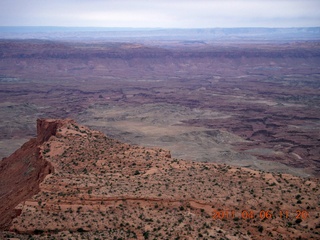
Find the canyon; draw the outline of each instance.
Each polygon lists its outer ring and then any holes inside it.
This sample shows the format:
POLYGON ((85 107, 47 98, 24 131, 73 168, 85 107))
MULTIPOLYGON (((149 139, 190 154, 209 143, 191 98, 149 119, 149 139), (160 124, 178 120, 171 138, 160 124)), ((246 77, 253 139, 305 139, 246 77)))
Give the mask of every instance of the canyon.
POLYGON ((34 135, 35 130, 34 123, 37 118, 71 118, 80 123, 101 131, 119 140, 138 145, 168 148, 174 157, 190 160, 216 162, 302 176, 319 176, 319 158, 320 154, 319 137, 319 66, 320 50, 318 41, 294 42, 213 42, 157 41, 145 40, 109 42, 99 41, 82 41, 70 42, 46 40, 8 40, 4 39, 0 41, 1 71, 0 110, 1 114, 0 129, 0 157, 8 156, 24 142, 34 135))
POLYGON ((109 29, 102 31, 80 29, 36 28, 36 33, 25 29, 0 28, 0 153, 0 239, 246 239, 319 239, 320 116, 320 57, 319 28, 301 29, 261 29, 121 30, 109 29))

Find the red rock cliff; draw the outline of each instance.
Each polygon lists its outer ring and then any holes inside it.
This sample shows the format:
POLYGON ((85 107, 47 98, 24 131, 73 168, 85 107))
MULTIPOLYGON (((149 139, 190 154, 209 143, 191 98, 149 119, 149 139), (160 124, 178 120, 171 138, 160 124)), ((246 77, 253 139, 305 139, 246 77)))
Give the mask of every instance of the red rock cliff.
POLYGON ((40 150, 41 145, 45 142, 52 136, 56 135, 58 128, 69 122, 75 122, 71 120, 39 119, 37 121, 37 138, 31 139, 20 148, 7 158, 4 158, 0 163, 0 229, 8 229, 13 218, 20 214, 14 209, 17 205, 34 195, 39 191, 39 185, 44 179, 46 175, 54 171, 52 165, 47 161, 43 159, 40 150))
POLYGON ((69 122, 75 123, 73 120, 69 119, 62 120, 60 119, 37 119, 37 142, 40 144, 48 140, 51 136, 55 136, 58 128, 65 124, 69 122))

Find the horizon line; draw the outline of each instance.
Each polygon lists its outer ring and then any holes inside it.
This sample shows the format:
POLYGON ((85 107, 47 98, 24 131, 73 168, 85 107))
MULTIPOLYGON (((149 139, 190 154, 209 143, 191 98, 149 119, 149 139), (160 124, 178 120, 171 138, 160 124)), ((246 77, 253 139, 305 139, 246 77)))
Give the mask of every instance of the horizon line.
POLYGON ((161 29, 178 29, 182 30, 187 29, 295 29, 316 28, 320 28, 320 24, 319 26, 297 27, 298 26, 287 27, 263 27, 265 26, 257 27, 249 27, 245 26, 241 27, 128 27, 113 27, 93 26, 58 26, 50 25, 42 26, 44 25, 34 26, 17 25, 13 26, 1 26, 0 24, 0 28, 86 28, 107 29, 161 29))

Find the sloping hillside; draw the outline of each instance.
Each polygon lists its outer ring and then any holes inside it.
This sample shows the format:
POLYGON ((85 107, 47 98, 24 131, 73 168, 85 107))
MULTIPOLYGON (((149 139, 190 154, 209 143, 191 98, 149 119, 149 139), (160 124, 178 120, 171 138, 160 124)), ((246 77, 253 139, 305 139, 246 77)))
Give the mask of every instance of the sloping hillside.
POLYGON ((172 158, 170 152, 157 148, 148 148, 129 145, 110 138, 97 131, 79 125, 72 120, 39 119, 37 123, 38 133, 37 139, 32 139, 0 164, 0 178, 1 182, 0 203, 1 216, 5 216, 0 224, 4 231, 0 234, 1 238, 17 237, 26 240, 31 234, 34 239, 48 239, 48 235, 57 239, 68 239, 73 237, 77 239, 211 239, 215 238, 232 239, 291 239, 299 237, 303 239, 317 239, 320 233, 319 214, 320 195, 319 179, 305 179, 285 174, 276 174, 210 163, 190 162, 172 158))

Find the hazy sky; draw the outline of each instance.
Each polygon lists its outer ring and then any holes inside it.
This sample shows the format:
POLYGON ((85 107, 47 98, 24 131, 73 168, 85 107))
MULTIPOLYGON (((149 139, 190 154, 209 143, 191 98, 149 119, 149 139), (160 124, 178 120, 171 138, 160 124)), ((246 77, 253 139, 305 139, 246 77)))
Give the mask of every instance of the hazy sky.
POLYGON ((0 0, 0 26, 85 26, 108 27, 168 27, 177 28, 240 27, 307 27, 320 26, 320 0, 79 0, 78 0, 0 0))

